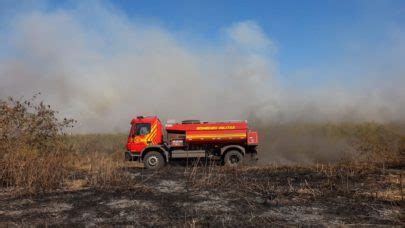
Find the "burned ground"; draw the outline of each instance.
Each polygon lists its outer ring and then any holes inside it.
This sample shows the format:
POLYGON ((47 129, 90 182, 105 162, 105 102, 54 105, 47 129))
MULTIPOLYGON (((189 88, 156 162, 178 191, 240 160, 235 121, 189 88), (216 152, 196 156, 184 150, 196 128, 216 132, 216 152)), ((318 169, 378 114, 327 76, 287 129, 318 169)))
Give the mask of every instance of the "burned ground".
POLYGON ((401 176, 404 183, 403 169, 398 170, 358 167, 320 165, 308 167, 244 167, 236 169, 229 169, 213 166, 168 167, 157 172, 153 172, 134 167, 124 168, 135 185, 128 187, 116 187, 108 189, 100 189, 82 186, 73 190, 66 190, 34 196, 13 196, 12 192, 3 191, 0 197, 0 224, 18 225, 25 224, 60 225, 105 225, 110 224, 133 225, 216 226, 261 226, 271 224, 286 225, 290 224, 313 225, 365 224, 382 225, 405 225, 404 202, 401 198, 401 176))

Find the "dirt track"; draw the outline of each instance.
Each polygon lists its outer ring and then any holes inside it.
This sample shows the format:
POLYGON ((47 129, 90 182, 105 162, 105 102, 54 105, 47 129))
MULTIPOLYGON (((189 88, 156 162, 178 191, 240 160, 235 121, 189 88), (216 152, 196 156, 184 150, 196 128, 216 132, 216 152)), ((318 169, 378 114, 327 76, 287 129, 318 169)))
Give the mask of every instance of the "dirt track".
POLYGON ((219 226, 261 226, 271 224, 329 225, 350 224, 395 225, 405 225, 404 204, 400 197, 399 171, 393 172, 388 171, 325 167, 321 166, 308 168, 288 167, 247 168, 236 170, 226 170, 216 167, 197 167, 191 168, 177 166, 166 168, 158 172, 151 172, 137 168, 125 169, 138 184, 131 188, 99 189, 92 189, 84 187, 79 190, 50 193, 34 197, 11 197, 9 192, 2 192, 0 196, 0 224, 7 225, 35 224, 50 225, 98 225, 113 224, 130 225, 219 226))

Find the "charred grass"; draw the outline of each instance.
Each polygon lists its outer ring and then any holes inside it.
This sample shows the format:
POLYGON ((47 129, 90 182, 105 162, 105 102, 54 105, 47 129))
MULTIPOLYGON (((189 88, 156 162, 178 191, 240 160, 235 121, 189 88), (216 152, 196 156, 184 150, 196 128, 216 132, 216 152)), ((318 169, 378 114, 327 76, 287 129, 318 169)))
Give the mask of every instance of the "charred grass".
POLYGON ((228 225, 236 225, 291 224, 374 224, 404 224, 405 220, 404 216, 403 185, 404 180, 403 171, 393 170, 385 170, 377 167, 334 164, 335 165, 288 166, 242 167, 235 169, 206 167, 199 171, 192 169, 186 172, 186 184, 191 191, 207 191, 218 195, 227 200, 228 204, 236 208, 237 213, 228 220, 228 225), (390 216, 380 216, 383 212, 390 213, 390 216))
POLYGON ((142 226, 233 226, 300 225, 345 225, 349 224, 364 225, 405 225, 403 214, 404 202, 401 197, 401 182, 405 180, 397 171, 378 168, 348 166, 344 165, 292 166, 240 167, 236 169, 207 165, 196 165, 167 167, 157 172, 152 172, 138 167, 124 168, 128 178, 133 178, 134 186, 122 185, 106 188, 93 188, 87 187, 66 191, 57 191, 30 197, 5 194, 0 195, 0 204, 4 205, 0 212, 0 221, 9 224, 19 224, 23 221, 30 224, 44 224, 44 220, 50 225, 103 225, 114 224, 142 226))

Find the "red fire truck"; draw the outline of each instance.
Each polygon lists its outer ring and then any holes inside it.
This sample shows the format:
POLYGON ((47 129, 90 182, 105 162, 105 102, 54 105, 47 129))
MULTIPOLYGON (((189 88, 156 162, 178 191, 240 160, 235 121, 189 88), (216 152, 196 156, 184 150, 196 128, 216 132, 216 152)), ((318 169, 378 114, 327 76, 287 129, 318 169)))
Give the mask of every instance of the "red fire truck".
POLYGON ((169 122, 163 127, 161 121, 155 116, 145 117, 139 116, 131 120, 131 127, 127 142, 125 156, 126 160, 143 162, 146 169, 156 169, 160 168, 169 162, 176 159, 201 158, 219 160, 225 165, 231 166, 235 166, 239 164, 248 157, 253 160, 257 160, 258 133, 249 129, 246 121, 203 122, 196 120, 189 120, 177 122, 173 121, 169 122))

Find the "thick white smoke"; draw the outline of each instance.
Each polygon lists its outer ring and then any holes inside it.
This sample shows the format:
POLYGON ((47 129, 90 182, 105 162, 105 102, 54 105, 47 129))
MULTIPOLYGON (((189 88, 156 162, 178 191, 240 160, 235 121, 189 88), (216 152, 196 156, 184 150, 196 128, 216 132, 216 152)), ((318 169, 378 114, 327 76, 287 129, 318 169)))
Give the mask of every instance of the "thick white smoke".
POLYGON ((237 23, 224 31, 226 38, 221 46, 190 48, 179 42, 175 35, 159 27, 142 25, 130 22, 120 14, 99 6, 94 12, 91 23, 87 24, 81 8, 70 11, 42 12, 32 12, 21 15, 13 21, 14 28, 9 39, 12 44, 13 55, 0 62, 1 96, 28 96, 41 91, 45 100, 53 105, 64 114, 76 118, 79 122, 78 130, 105 131, 117 128, 127 127, 131 117, 141 114, 155 114, 165 118, 228 118, 232 119, 245 117, 248 113, 247 107, 258 102, 260 92, 270 89, 273 63, 271 57, 272 43, 255 23, 249 21, 237 23))
MULTIPOLYGON (((309 120, 313 121, 354 119, 359 120, 393 121, 401 120, 405 113, 405 95, 402 88, 405 69, 396 61, 392 70, 381 69, 370 75, 358 75, 363 80, 370 78, 368 82, 354 88, 346 88, 344 83, 333 84, 311 91, 279 85, 280 76, 275 55, 277 47, 255 21, 243 21, 232 24, 227 28, 217 28, 223 34, 221 43, 211 45, 192 40, 185 41, 179 34, 155 25, 131 20, 118 11, 97 3, 89 9, 87 5, 79 5, 68 10, 25 11, 9 21, 7 32, 2 31, 0 50, 5 50, 6 54, 0 55, 0 97, 13 96, 29 97, 38 92, 42 93, 41 98, 50 104, 64 116, 78 119, 77 131, 110 131, 127 129, 131 117, 138 115, 158 115, 163 119, 245 119, 252 116, 279 121, 309 120)), ((401 34, 391 53, 385 52, 388 58, 404 58, 404 41, 401 34)), ((369 67, 366 62, 362 67, 369 67)))

